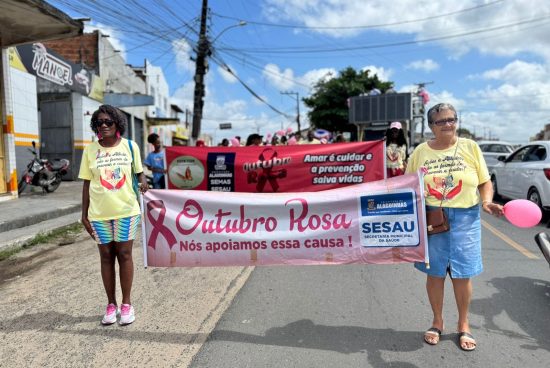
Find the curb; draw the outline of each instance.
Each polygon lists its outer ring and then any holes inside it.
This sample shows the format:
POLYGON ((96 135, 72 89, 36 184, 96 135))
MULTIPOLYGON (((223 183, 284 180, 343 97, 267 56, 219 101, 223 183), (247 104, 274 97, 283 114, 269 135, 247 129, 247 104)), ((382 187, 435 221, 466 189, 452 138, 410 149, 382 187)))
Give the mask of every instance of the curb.
MULTIPOLYGON (((53 210, 21 218, 17 218, 11 221, 7 221, 0 223, 0 233, 12 230, 30 226, 45 221, 53 219, 76 212, 81 211, 81 204, 75 204, 53 210)), ((2 248, 1 244, 0 248, 2 248)))
POLYGON ((79 222, 80 216, 80 212, 73 212, 69 214, 32 225, 28 227, 24 227, 17 230, 14 230, 10 233, 15 233, 11 239, 0 241, 0 251, 19 249, 24 247, 31 242, 38 236, 48 234, 54 231, 70 226, 79 222))

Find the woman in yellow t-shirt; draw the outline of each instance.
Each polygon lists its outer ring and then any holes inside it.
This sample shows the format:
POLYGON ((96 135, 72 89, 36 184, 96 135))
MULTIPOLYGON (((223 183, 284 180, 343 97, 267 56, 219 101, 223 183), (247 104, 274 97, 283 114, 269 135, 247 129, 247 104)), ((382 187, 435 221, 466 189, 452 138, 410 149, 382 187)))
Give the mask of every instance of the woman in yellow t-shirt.
POLYGON ((414 267, 427 274, 426 288, 433 314, 432 327, 424 333, 424 341, 435 346, 439 341, 443 328, 443 318, 442 313, 445 278, 448 273, 452 281, 458 312, 458 329, 459 345, 463 350, 470 351, 476 349, 476 342, 470 331, 468 316, 472 290, 471 278, 482 272, 480 206, 485 212, 498 216, 503 214, 502 206, 492 202, 493 191, 488 170, 479 147, 474 141, 457 137, 457 112, 451 104, 441 103, 432 107, 428 112, 428 124, 435 137, 433 140, 420 144, 408 159, 407 173, 413 173, 423 166, 426 171, 424 181, 427 207, 443 207, 450 224, 450 231, 428 236, 430 266, 429 270, 424 263, 416 263, 414 267))
POLYGON ((143 194, 147 189, 147 183, 143 171, 139 149, 136 144, 121 137, 126 130, 126 117, 120 110, 108 105, 102 105, 93 114, 91 120, 91 128, 98 137, 98 141, 93 142, 84 149, 80 170, 79 177, 84 180, 82 196, 82 223, 86 230, 97 243, 100 255, 102 278, 108 302, 102 323, 106 325, 115 323, 120 312, 120 325, 130 324, 136 319, 130 297, 133 278, 132 244, 140 221, 140 208, 133 187, 132 164, 135 173, 138 173, 140 190, 143 194), (115 287, 116 283, 115 260, 118 260, 122 293, 122 303, 119 310, 116 298, 115 287))

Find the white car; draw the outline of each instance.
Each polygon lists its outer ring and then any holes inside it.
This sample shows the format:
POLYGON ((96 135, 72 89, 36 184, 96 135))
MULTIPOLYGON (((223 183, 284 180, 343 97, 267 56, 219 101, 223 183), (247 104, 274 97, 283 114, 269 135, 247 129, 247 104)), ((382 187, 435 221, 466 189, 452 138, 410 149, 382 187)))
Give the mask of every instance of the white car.
POLYGON ((511 154, 507 156, 503 155, 498 158, 499 162, 491 170, 491 178, 493 185, 495 196, 500 196, 512 199, 528 199, 535 203, 542 209, 550 209, 550 141, 534 141, 519 148, 511 154))
POLYGON ((498 163, 498 156, 506 156, 514 151, 514 147, 511 143, 500 141, 479 141, 478 144, 481 149, 487 165, 490 168, 498 163))

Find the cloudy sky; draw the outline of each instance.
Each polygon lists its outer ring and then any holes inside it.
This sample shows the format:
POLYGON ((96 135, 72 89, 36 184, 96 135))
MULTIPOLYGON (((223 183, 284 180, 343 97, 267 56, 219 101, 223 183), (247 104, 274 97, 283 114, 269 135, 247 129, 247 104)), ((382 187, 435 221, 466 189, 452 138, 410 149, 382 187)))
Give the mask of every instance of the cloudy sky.
MULTIPOLYGON (((462 126, 485 138, 498 138, 515 143, 526 142, 550 121, 550 0, 427 1, 396 0, 210 0, 209 36, 214 46, 209 65, 202 131, 219 139, 257 132, 265 134, 290 126, 295 129, 296 100, 280 92, 297 92, 301 98, 310 94, 312 85, 321 78, 330 78, 344 68, 369 69, 382 79, 392 81, 398 91, 412 91, 415 83, 426 82, 432 103, 452 102, 459 110, 462 126), (218 130, 219 123, 232 122, 233 130, 218 130), (254 97, 242 84, 243 83, 267 104, 254 97), (231 27, 245 20, 247 25, 231 27), (228 66, 239 79, 226 71, 228 66)), ((173 102, 192 110, 194 64, 191 60, 198 36, 201 0, 176 1, 152 0, 127 2, 100 0, 94 4, 81 0, 47 0, 72 16, 92 18, 91 25, 102 28, 125 54, 129 63, 142 66, 144 57, 163 68, 170 87, 173 102)), ((302 127, 308 126, 307 109, 300 104, 302 127)))

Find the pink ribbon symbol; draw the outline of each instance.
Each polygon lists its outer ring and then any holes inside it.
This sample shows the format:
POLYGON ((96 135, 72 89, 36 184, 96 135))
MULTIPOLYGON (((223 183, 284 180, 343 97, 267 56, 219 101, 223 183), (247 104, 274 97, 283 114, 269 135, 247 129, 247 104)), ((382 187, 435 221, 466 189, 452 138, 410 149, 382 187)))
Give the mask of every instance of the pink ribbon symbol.
MULTIPOLYGON (((277 192, 279 188, 279 184, 277 182, 277 178, 284 178, 286 175, 286 170, 284 169, 274 170, 272 166, 268 168, 263 168, 261 173, 258 175, 257 192, 263 193, 266 182, 269 182, 273 190, 273 192, 277 192)), ((277 152, 269 148, 267 148, 260 154, 259 159, 263 162, 277 158, 277 152), (271 151, 271 157, 266 157, 268 151, 271 151)))
POLYGON ((154 250, 156 247, 156 243, 159 233, 165 238, 171 250, 172 246, 178 242, 168 227, 164 226, 163 223, 166 213, 166 209, 162 200, 154 200, 147 203, 147 216, 150 222, 153 227, 153 229, 148 242, 148 246, 152 247, 154 250), (152 211, 158 209, 160 209, 159 214, 157 219, 153 218, 152 211))

